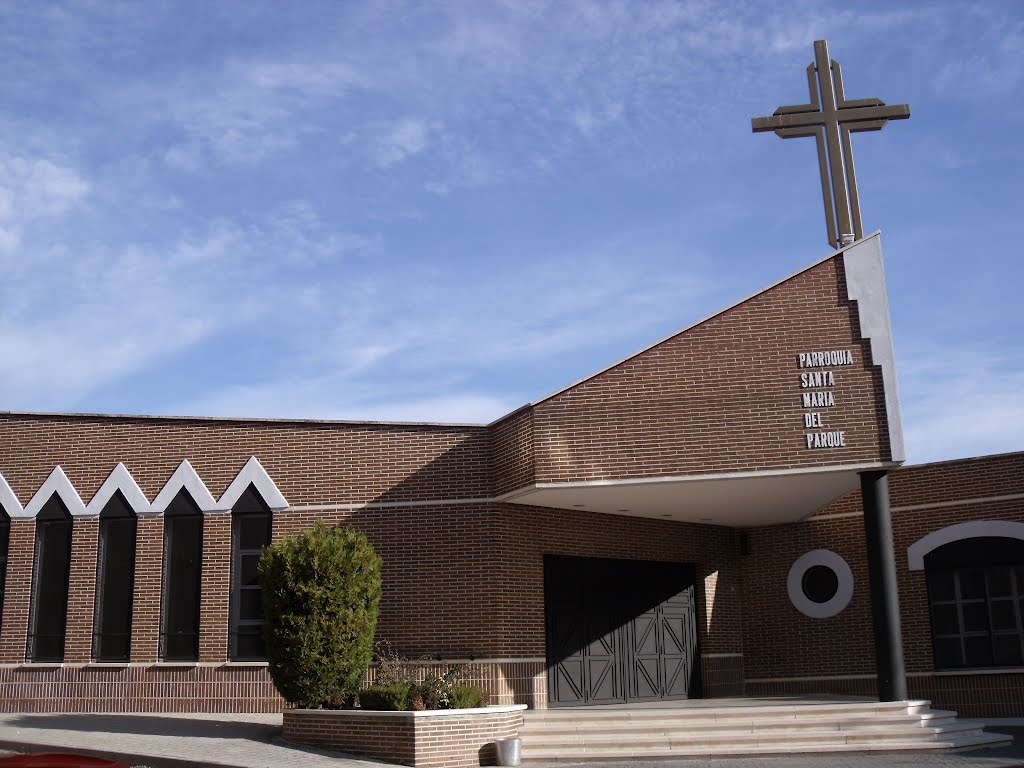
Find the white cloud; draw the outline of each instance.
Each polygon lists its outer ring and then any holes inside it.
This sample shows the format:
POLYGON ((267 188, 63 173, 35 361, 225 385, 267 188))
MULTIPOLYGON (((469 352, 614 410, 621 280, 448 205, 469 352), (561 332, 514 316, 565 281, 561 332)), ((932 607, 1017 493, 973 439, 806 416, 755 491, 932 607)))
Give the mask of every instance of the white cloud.
POLYGON ((406 118, 401 120, 389 130, 385 131, 379 142, 377 150, 377 163, 383 167, 389 167, 420 153, 428 146, 430 130, 424 121, 411 118, 406 118))
POLYGON ((917 345, 913 354, 900 361, 900 384, 908 460, 915 463, 1018 450, 1021 448, 1020 437, 1024 432, 1024 347, 993 348, 983 343, 939 346, 925 344, 917 345))

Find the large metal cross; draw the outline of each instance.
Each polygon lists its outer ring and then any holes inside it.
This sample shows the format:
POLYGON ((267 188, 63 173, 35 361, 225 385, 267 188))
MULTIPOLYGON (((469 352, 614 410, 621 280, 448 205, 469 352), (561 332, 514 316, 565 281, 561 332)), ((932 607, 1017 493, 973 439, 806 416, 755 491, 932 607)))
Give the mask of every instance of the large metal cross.
POLYGON ((850 100, 845 98, 840 64, 829 58, 826 40, 814 42, 815 61, 806 69, 811 103, 779 107, 770 117, 752 118, 753 132, 773 131, 782 138, 814 136, 817 144, 824 206, 830 245, 838 248, 863 237, 863 233, 850 134, 854 132, 880 130, 889 119, 904 119, 910 116, 909 104, 886 106, 883 101, 873 98, 850 100))

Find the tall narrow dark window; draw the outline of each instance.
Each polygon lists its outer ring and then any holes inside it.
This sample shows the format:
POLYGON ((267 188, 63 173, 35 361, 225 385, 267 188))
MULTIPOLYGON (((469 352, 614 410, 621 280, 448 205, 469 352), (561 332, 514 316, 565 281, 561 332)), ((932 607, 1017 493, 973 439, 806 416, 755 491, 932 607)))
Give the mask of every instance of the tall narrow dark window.
POLYGON ((116 491, 100 513, 99 548, 93 642, 93 656, 97 661, 112 662, 129 662, 136 544, 136 516, 121 491, 116 491))
POLYGON ((72 517, 56 492, 45 504, 36 518, 36 531, 32 599, 27 655, 30 660, 36 662, 62 662, 64 657, 72 535, 72 517))
POLYGON ((2 617, 6 580, 6 576, 10 530, 10 518, 1 504, 0 507, 0 621, 2 621, 2 617))
POLYGON ((257 576, 259 559, 264 547, 270 544, 272 523, 271 511, 251 483, 232 509, 232 566, 230 644, 230 657, 234 660, 264 660, 266 656, 262 632, 263 626, 262 596, 257 576))
POLYGON ((164 587, 161 644, 161 657, 169 661, 197 661, 199 652, 199 631, 203 520, 203 514, 186 490, 182 489, 167 508, 164 523, 164 587))

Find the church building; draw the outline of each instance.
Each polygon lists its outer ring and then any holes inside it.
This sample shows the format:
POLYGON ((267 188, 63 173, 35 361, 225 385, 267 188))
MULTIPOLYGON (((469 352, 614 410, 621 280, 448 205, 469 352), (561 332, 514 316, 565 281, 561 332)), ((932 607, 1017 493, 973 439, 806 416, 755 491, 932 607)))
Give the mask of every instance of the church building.
POLYGON ((967 716, 1024 717, 1024 452, 906 467, 880 237, 876 232, 600 372, 485 425, 137 416, 0 412, 0 707, 8 711, 252 712, 283 708, 266 671, 257 565, 262 546, 322 521, 364 530, 383 559, 384 590, 377 635, 427 668, 456 663, 498 703, 521 703, 537 708, 686 698, 834 693, 926 699, 967 716))

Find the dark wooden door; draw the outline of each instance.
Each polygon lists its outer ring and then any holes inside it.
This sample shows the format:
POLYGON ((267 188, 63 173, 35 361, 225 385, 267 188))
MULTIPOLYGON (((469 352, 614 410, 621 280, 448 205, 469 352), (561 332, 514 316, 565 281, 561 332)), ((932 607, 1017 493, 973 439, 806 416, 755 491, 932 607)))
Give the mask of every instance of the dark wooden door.
POLYGON ((693 567, 684 564, 551 556, 545 557, 545 591, 549 700, 552 706, 599 704, 684 698, 699 695, 699 677, 693 567))

